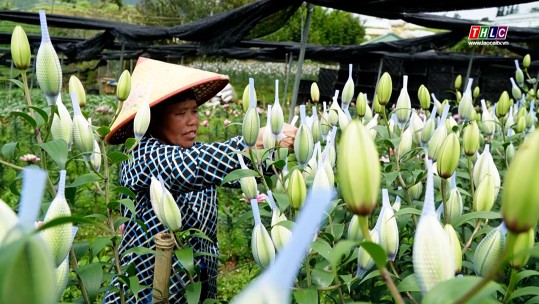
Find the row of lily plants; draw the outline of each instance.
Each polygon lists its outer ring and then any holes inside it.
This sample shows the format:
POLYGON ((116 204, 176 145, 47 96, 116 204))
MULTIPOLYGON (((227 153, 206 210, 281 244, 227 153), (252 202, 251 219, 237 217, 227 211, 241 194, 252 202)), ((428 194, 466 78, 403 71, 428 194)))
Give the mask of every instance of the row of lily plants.
MULTIPOLYGON (((539 299, 537 227, 539 216, 539 135, 535 130, 537 116, 534 109, 537 80, 529 76, 530 56, 522 58, 522 70, 517 62, 514 79, 508 79, 512 92, 502 91, 498 101, 481 100, 479 90, 469 78, 462 93, 460 76, 454 82, 455 99, 439 101, 422 85, 413 103, 407 91, 407 75, 397 97, 392 96, 392 77, 386 72, 379 79, 373 101, 369 103, 365 92, 355 92, 351 74, 342 91, 336 91, 332 101, 321 101, 317 83, 312 85, 310 110, 303 104, 291 123, 298 126, 292 149, 282 148, 284 116, 279 99, 278 80, 275 86, 275 102, 268 108, 262 148, 255 147, 262 122, 257 108, 254 79, 250 79, 243 96, 244 114, 242 133, 247 149, 236 154, 241 168, 224 177, 222 184, 238 180, 243 193, 251 205, 253 222, 251 250, 260 273, 231 303, 300 303, 368 301, 375 302, 473 303, 508 302, 536 303, 539 299)), ((146 103, 137 111, 134 124, 135 137, 125 141, 126 154, 108 145, 103 140, 115 118, 103 126, 93 126, 80 106, 85 99, 84 87, 75 76, 69 80, 73 116, 61 102, 62 72, 58 57, 48 35, 45 13, 41 11, 42 41, 36 57, 36 77, 44 97, 35 106, 28 91, 27 71, 31 60, 29 44, 23 29, 17 26, 13 32, 11 49, 14 65, 21 73, 22 81, 12 80, 25 92, 27 106, 13 114, 29 123, 33 136, 31 145, 41 160, 38 166, 19 167, 5 158, 0 163, 21 173, 20 197, 17 214, 5 202, 0 202, 0 303, 55 303, 61 300, 67 288, 75 288, 80 295, 78 302, 93 303, 109 291, 118 293, 123 303, 127 294, 108 283, 115 277, 135 295, 143 289, 129 265, 120 266, 121 225, 131 219, 119 216, 120 204, 134 211, 134 195, 130 190, 117 184, 113 177, 120 162, 129 160, 129 152, 149 125, 149 107, 146 103), (107 208, 105 214, 71 215, 70 205, 76 204, 81 187, 90 187, 102 194, 107 208), (103 236, 89 242, 72 242, 80 225, 89 225, 101 231, 103 236), (76 162, 85 163, 89 172, 75 176, 68 175, 69 167, 76 162)), ((189 237, 202 237, 199 232, 182 227, 181 214, 165 184, 156 177, 152 181, 152 205, 159 218, 180 244, 175 254, 187 273, 194 278, 193 250, 184 245, 189 237)), ((117 113, 130 92, 130 74, 124 71, 118 82, 118 102, 109 105, 117 113)), ((198 303, 202 284, 194 280, 184 289, 189 303, 198 303)), ((2 145, 2 155, 7 156, 16 150, 18 144, 11 142, 2 145)), ((143 254, 154 253, 149 248, 134 248, 127 253, 143 254)))

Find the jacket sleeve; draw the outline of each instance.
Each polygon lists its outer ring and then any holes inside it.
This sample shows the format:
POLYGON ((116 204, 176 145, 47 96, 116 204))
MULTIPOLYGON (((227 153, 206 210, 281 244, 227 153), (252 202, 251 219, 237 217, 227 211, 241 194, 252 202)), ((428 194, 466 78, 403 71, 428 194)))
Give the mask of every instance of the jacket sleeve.
POLYGON ((188 192, 201 190, 211 185, 219 185, 227 174, 240 167, 235 151, 242 151, 245 147, 242 136, 238 136, 221 143, 197 143, 191 148, 185 149, 178 146, 162 144, 156 140, 150 140, 144 145, 135 150, 133 154, 134 158, 129 171, 138 171, 139 176, 132 182, 147 186, 149 186, 151 176, 161 176, 170 191, 187 193, 188 192))

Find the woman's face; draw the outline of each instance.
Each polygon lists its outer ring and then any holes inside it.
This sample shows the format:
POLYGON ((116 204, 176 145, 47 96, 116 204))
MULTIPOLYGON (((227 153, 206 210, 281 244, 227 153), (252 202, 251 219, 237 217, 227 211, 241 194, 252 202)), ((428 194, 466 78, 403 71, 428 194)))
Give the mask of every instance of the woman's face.
POLYGON ((165 107, 162 113, 162 119, 161 126, 155 135, 167 144, 177 145, 183 148, 191 148, 194 144, 197 133, 199 122, 197 101, 190 99, 177 103, 172 104, 165 107))

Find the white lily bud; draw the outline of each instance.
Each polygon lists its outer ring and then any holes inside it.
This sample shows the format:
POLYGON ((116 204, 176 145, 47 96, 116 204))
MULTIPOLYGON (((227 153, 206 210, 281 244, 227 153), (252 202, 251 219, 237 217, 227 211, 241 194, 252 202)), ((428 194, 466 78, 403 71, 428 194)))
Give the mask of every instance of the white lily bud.
MULTIPOLYGON (((373 267, 375 263, 373 259, 367 251, 361 247, 358 250, 358 268, 356 274, 361 280, 369 270, 373 267)), ((379 244, 380 244, 380 234, 377 229, 373 229, 369 231, 372 242, 379 244)))
POLYGON ((352 64, 349 64, 349 76, 343 88, 342 94, 341 97, 342 105, 342 109, 344 110, 348 109, 349 105, 352 100, 354 93, 354 82, 352 78, 352 64))
POLYGON ((491 175, 493 184, 495 188, 494 195, 494 199, 496 199, 501 185, 500 175, 491 155, 490 150, 490 145, 486 144, 483 153, 479 155, 474 165, 473 172, 473 181, 475 186, 478 187, 480 183, 487 174, 491 175))
POLYGON ((461 119, 466 120, 470 120, 473 109, 473 101, 471 88, 472 86, 473 80, 474 79, 470 78, 468 80, 467 87, 462 98, 459 103, 458 109, 458 113, 461 119))
POLYGON ((280 134, 284 124, 284 118, 283 111, 282 109, 279 101, 278 80, 276 80, 275 83, 275 101, 271 110, 271 131, 272 131, 274 135, 276 135, 280 134))
POLYGON ((73 128, 73 122, 69 112, 63 103, 59 93, 56 104, 58 112, 59 113, 54 115, 51 127, 51 134, 54 140, 63 139, 68 145, 69 148, 72 144, 73 128))
POLYGON ((6 204, 3 200, 0 199, 0 246, 8 232, 9 231, 15 226, 18 220, 17 216, 10 206, 6 204))
POLYGON ((473 264, 474 270, 477 275, 482 276, 488 273, 497 260, 501 258, 503 253, 507 231, 503 222, 501 225, 491 230, 480 242, 476 248, 473 259, 473 264))
POLYGON ((403 128, 409 120, 411 113, 411 103, 409 95, 407 90, 408 76, 404 74, 403 79, 403 86, 400 92, 400 94, 397 100, 396 106, 396 110, 397 121, 400 127, 403 128))
POLYGON ((84 107, 86 104, 86 91, 85 93, 84 87, 80 80, 74 75, 72 75, 69 80, 69 93, 71 94, 75 94, 77 95, 77 99, 80 107, 84 107))
POLYGON ((260 223, 255 225, 252 232, 251 247, 254 260, 258 264, 260 268, 264 269, 268 267, 275 259, 275 248, 272 240, 269 234, 264 226, 260 223))
POLYGON ((380 237, 380 244, 387 254, 388 260, 394 261, 398 251, 399 245, 399 232, 397 223, 393 208, 391 206, 387 189, 382 189, 382 195, 383 205, 379 215, 380 225, 379 229, 380 237))
POLYGON ((36 75, 38 83, 46 98, 49 105, 55 105, 57 97, 60 93, 62 81, 62 73, 59 59, 50 39, 47 26, 46 18, 44 9, 39 11, 42 36, 41 43, 36 56, 36 75))

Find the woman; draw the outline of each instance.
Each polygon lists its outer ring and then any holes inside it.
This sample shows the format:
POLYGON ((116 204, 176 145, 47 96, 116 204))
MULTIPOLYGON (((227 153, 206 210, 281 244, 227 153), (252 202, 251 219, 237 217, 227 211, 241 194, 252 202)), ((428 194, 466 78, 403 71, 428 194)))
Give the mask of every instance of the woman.
MULTIPOLYGON (((153 235, 165 230, 164 226, 160 223, 151 207, 149 191, 151 176, 161 176, 167 188, 175 198, 182 214, 183 229, 192 228, 201 229, 209 239, 191 238, 189 244, 195 252, 202 252, 206 253, 195 259, 200 271, 200 276, 196 279, 202 282, 202 298, 217 298, 216 280, 218 273, 217 214, 218 216, 216 186, 221 184, 224 177, 233 170, 240 168, 235 152, 246 148, 241 136, 235 137, 222 143, 201 143, 195 141, 199 124, 198 106, 208 100, 227 84, 228 80, 225 76, 144 58, 140 58, 132 76, 132 92, 126 101, 106 140, 110 143, 121 143, 132 134, 132 121, 138 107, 148 95, 151 108, 150 126, 147 133, 131 153, 133 160, 122 163, 120 170, 120 183, 133 191, 136 196, 136 214, 132 215, 128 208, 122 208, 122 216, 135 218, 144 223, 146 230, 133 220, 126 223, 120 250, 120 254, 131 248, 139 246, 155 249, 153 235)), ((141 255, 132 253, 122 256, 121 266, 133 265, 131 275, 136 274, 140 285, 152 287, 154 255, 149 254, 141 255)), ((178 262, 174 257, 170 288, 170 303, 185 303, 183 288, 188 282, 187 274, 182 270, 178 262)), ((285 146, 291 146, 295 133, 295 128, 287 124, 283 130, 288 139, 281 143, 285 146)), ((139 292, 137 297, 141 303, 151 302, 151 287, 139 292)), ((104 299, 105 304, 119 302, 119 295, 110 293, 104 299)), ((127 298, 127 302, 136 302, 136 296, 131 294, 127 298)), ((257 145, 261 147, 263 130, 261 130, 257 145)))

